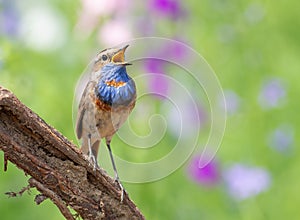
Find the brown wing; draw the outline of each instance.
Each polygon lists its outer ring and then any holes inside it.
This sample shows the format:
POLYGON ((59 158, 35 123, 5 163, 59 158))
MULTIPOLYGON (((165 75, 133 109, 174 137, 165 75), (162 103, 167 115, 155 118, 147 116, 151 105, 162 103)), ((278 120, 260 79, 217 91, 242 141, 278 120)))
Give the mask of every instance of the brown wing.
POLYGON ((76 132, 78 139, 81 139, 83 131, 83 120, 84 116, 86 113, 86 108, 91 100, 90 99, 90 92, 94 91, 93 90, 94 85, 95 87, 95 82, 91 81, 89 81, 82 95, 79 105, 77 117, 76 126, 76 132))
POLYGON ((83 117, 85 113, 85 109, 84 108, 80 111, 79 109, 76 125, 76 130, 77 138, 80 139, 81 139, 82 135, 82 131, 83 125, 82 127, 83 121, 83 117))

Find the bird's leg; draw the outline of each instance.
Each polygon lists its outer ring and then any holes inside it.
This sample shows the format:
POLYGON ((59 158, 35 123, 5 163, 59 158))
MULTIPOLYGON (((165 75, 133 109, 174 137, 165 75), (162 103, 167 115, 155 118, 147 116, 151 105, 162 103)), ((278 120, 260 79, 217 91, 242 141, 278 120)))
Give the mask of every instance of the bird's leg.
POLYGON ((121 190, 121 202, 123 201, 125 189, 124 188, 120 181, 118 173, 116 167, 113 156, 110 145, 110 141, 106 141, 108 142, 106 143, 108 148, 111 160, 115 175, 115 180, 118 184, 121 190))
POLYGON ((90 162, 91 160, 93 164, 93 168, 95 171, 98 166, 97 159, 93 153, 91 141, 91 134, 89 134, 88 137, 88 141, 89 155, 90 162))
POLYGON ((115 181, 119 181, 119 177, 118 174, 114 160, 110 145, 110 143, 107 143, 107 145, 109 152, 112 164, 114 171, 115 177, 115 181))

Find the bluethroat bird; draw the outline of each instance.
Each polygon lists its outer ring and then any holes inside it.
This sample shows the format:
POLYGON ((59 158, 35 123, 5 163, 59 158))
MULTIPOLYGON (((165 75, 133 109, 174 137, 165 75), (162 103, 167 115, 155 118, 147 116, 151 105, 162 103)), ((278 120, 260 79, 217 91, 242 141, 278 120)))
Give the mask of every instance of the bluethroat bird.
POLYGON ((101 51, 95 58, 90 78, 82 95, 77 116, 76 131, 78 139, 82 139, 81 151, 88 156, 90 160, 93 164, 94 168, 98 167, 97 158, 98 151, 101 139, 105 138, 107 147, 109 151, 110 157, 115 175, 115 180, 119 185, 122 191, 121 200, 123 199, 123 194, 124 190, 120 181, 114 160, 110 144, 113 136, 117 132, 121 125, 125 122, 135 105, 136 97, 136 87, 132 78, 127 73, 126 66, 131 64, 125 61, 125 51, 129 44, 121 48, 111 48, 101 51))

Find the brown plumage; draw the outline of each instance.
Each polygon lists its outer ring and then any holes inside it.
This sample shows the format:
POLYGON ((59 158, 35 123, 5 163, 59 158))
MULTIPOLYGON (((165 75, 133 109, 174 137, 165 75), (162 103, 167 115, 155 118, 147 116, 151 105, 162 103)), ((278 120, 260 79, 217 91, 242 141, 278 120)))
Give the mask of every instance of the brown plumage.
POLYGON ((115 173, 115 177, 122 189, 122 185, 120 183, 110 146, 110 144, 112 137, 126 120, 135 105, 136 97, 136 90, 134 82, 127 74, 125 66, 129 64, 124 61, 124 52, 128 46, 118 49, 107 49, 100 52, 96 57, 90 79, 83 93, 79 106, 76 127, 76 131, 78 139, 82 139, 81 151, 87 155, 93 164, 95 169, 98 166, 97 161, 97 156, 100 142, 102 138, 105 138, 112 162, 115 173))

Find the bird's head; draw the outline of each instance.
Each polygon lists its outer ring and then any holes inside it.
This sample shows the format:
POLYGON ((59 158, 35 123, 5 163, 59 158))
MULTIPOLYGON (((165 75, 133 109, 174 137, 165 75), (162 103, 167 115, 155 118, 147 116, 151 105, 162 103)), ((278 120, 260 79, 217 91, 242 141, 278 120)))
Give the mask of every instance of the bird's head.
POLYGON ((130 63, 126 62, 125 61, 125 52, 129 45, 126 45, 126 46, 119 48, 110 48, 102 50, 96 57, 93 69, 95 72, 99 70, 104 66, 108 64, 113 65, 123 65, 121 66, 131 65, 130 63))
POLYGON ((97 81, 97 85, 95 88, 95 93, 98 98, 103 102, 110 105, 126 105, 132 102, 135 98, 136 91, 134 82, 127 73, 126 66, 131 64, 125 61, 125 51, 129 45, 124 46, 126 47, 105 49, 98 54, 95 61, 94 70, 94 77, 97 81))

